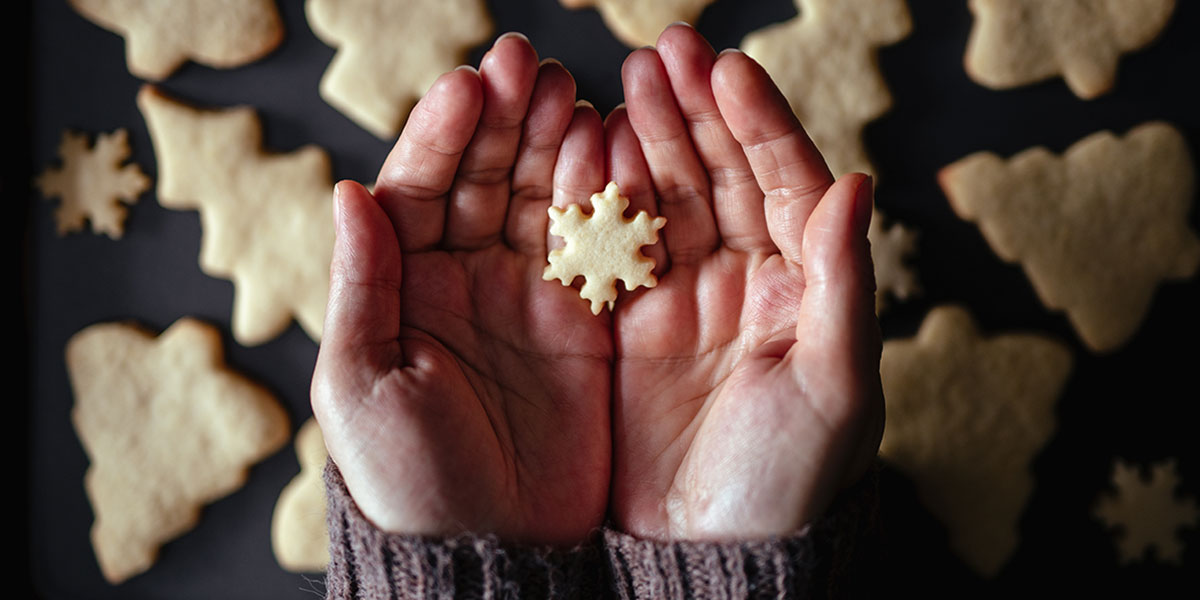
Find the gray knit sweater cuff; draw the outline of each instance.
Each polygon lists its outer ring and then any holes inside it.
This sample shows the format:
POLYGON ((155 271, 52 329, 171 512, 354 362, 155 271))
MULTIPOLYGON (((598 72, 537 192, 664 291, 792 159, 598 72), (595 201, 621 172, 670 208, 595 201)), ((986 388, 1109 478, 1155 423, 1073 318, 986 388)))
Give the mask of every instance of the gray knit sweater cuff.
POLYGON ((843 493, 824 516, 793 535, 777 538, 730 543, 644 540, 610 529, 604 532, 610 572, 616 597, 625 600, 649 598, 662 599, 706 599, 859 598, 875 596, 872 588, 880 557, 877 468, 873 467, 863 480, 843 493))
POLYGON ((327 496, 327 522, 330 535, 330 562, 326 575, 327 598, 338 600, 420 598, 440 599, 595 598, 605 593, 603 560, 597 547, 591 546, 563 549, 524 547, 501 543, 495 536, 464 534, 449 538, 429 538, 418 536, 390 534, 375 528, 361 513, 351 497, 336 466, 328 460, 325 472, 327 496))

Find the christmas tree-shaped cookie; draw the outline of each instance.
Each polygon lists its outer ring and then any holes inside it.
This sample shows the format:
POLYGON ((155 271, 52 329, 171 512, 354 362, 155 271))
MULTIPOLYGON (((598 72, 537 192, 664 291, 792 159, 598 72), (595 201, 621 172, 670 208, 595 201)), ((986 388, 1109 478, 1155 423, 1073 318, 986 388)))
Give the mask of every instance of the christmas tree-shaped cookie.
POLYGON ((986 337, 980 334, 966 310, 956 307, 938 307, 927 316, 915 339, 890 340, 884 344, 880 368, 888 417, 879 453, 913 481, 922 502, 948 529, 951 548, 971 567, 987 577, 997 574, 1018 544, 1017 523, 1035 484, 1029 465, 1055 429, 1054 407, 1074 362, 1069 351, 1060 343, 1040 335, 1008 334, 986 337))
POLYGON ((199 210, 203 232, 199 262, 206 274, 232 280, 235 286, 232 329, 237 342, 248 345, 260 344, 280 334, 294 317, 314 340, 320 339, 329 284, 329 270, 334 240, 331 168, 327 154, 317 146, 307 146, 286 154, 269 154, 261 148, 261 129, 254 109, 243 107, 225 110, 200 110, 170 99, 149 85, 138 94, 138 104, 146 120, 158 161, 158 202, 165 207, 178 210, 199 210))
POLYGON ((789 101, 792 108, 835 175, 851 172, 874 172, 863 146, 862 131, 865 124, 886 112, 891 107, 891 96, 880 73, 875 54, 877 47, 897 42, 911 31, 911 20, 905 0, 795 0, 799 14, 794 19, 753 32, 742 41, 741 49, 764 67, 789 101))
POLYGON ((994 251, 1005 261, 1020 263, 1045 307, 1064 311, 1084 342, 1095 352, 1111 351, 1126 342, 1138 329, 1162 280, 1190 278, 1200 264, 1200 241, 1188 225, 1195 188, 1194 168, 1183 136, 1167 123, 1153 122, 1138 126, 1120 138, 1108 132, 1095 133, 1072 145, 1061 157, 1037 146, 1006 160, 987 152, 972 154, 942 169, 938 178, 956 214, 977 224, 994 251))

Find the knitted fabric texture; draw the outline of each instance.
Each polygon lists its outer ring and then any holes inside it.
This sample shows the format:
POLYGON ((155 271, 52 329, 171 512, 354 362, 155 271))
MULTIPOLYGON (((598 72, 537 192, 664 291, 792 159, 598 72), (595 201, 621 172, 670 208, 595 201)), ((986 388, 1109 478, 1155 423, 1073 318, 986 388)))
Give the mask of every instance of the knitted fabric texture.
POLYGON ((872 597, 873 574, 879 567, 878 478, 875 466, 861 481, 841 494, 824 516, 790 536, 740 542, 661 542, 641 539, 613 530, 605 530, 605 544, 616 597, 625 600, 648 598, 676 600, 689 599, 716 599, 859 598, 872 597))
POLYGON ((723 543, 643 540, 607 527, 592 543, 569 549, 510 545, 490 535, 465 534, 444 538, 390 534, 377 529, 362 515, 351 497, 337 468, 330 459, 326 465, 327 518, 330 535, 330 562, 326 575, 327 598, 337 600, 423 598, 446 600, 541 598, 697 599, 842 598, 871 597, 872 573, 878 570, 879 544, 877 468, 872 468, 860 482, 843 492, 824 516, 794 535, 763 540, 723 543))
POLYGON ((327 522, 330 534, 330 561, 326 576, 326 598, 340 600, 422 598, 445 600, 540 599, 597 598, 605 595, 603 560, 595 544, 563 550, 540 547, 522 547, 502 543, 495 536, 464 534, 448 538, 435 538, 387 533, 375 528, 360 511, 350 496, 339 471, 330 459, 324 474, 327 492, 327 522))

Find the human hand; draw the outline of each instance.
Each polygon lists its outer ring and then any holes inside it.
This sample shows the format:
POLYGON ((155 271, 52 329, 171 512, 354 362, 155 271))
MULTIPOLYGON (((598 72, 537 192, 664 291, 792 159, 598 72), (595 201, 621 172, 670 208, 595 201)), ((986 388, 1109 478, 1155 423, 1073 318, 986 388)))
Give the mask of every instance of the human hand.
POLYGON ((337 235, 325 329, 312 385, 312 405, 330 453, 359 509, 378 527, 396 533, 438 535, 479 530, 517 541, 570 544, 583 540, 606 517, 611 455, 609 409, 612 346, 609 315, 594 317, 573 290, 541 280, 547 253, 547 207, 589 195, 605 185, 603 124, 592 106, 575 106, 575 83, 561 64, 542 63, 524 36, 501 36, 482 60, 480 70, 460 69, 442 76, 412 112, 400 138, 384 164, 372 195, 360 185, 342 181, 336 191, 337 235))
POLYGON ((618 108, 606 121, 611 176, 630 198, 632 208, 668 217, 660 244, 646 251, 656 259, 659 282, 655 288, 626 295, 614 315, 615 347, 612 510, 618 527, 637 536, 659 539, 746 539, 794 532, 821 513, 840 489, 858 479, 876 454, 883 428, 883 401, 878 372, 881 345, 874 308, 873 272, 866 235, 872 208, 872 181, 857 173, 835 181, 777 88, 758 64, 737 51, 716 56, 705 40, 688 26, 671 26, 655 47, 632 52, 622 70, 628 109, 618 108))

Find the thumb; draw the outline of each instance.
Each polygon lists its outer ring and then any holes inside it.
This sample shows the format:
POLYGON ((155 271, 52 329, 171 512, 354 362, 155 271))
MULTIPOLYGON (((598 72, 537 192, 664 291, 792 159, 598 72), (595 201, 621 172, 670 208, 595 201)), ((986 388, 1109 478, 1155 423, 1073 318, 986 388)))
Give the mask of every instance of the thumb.
POLYGON ((795 362, 821 375, 834 393, 823 395, 828 400, 813 408, 823 412, 825 423, 841 423, 846 433, 833 452, 841 456, 842 464, 839 486, 844 487, 858 479, 875 457, 883 431, 884 407, 879 368, 882 343, 875 307, 875 287, 874 272, 867 233, 873 212, 873 181, 865 174, 849 174, 834 183, 819 202, 805 227, 802 252, 806 284, 797 325, 797 349, 803 356, 795 362))
POLYGON ((360 364, 363 358, 376 362, 366 366, 382 368, 394 363, 399 347, 401 264, 401 255, 393 225, 378 202, 360 183, 342 180, 334 188, 334 208, 336 237, 330 271, 330 287, 319 359, 339 371, 356 365, 341 362, 360 364))
POLYGON ((814 210, 805 227, 802 244, 802 255, 806 285, 798 317, 797 339, 810 350, 808 360, 816 359, 825 365, 827 373, 843 373, 851 378, 845 391, 860 390, 865 382, 877 381, 881 343, 875 308, 875 290, 874 271, 867 234, 873 210, 873 180, 868 176, 856 173, 843 176, 828 189, 814 210))

